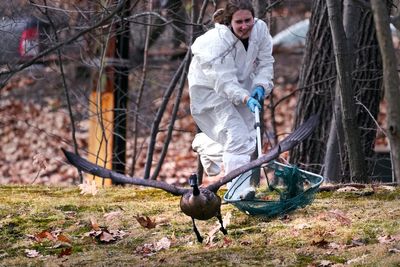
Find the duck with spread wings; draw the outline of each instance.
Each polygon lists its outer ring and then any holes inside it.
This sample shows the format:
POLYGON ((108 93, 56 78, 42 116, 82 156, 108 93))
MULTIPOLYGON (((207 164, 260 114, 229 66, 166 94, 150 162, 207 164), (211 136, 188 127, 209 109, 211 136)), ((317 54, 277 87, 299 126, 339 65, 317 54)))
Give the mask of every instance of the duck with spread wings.
POLYGON ((225 235, 227 232, 223 225, 221 214, 221 199, 217 194, 218 189, 241 174, 254 168, 258 167, 275 159, 283 152, 288 151, 305 139, 310 136, 318 123, 318 115, 313 115, 305 122, 294 131, 286 137, 267 153, 255 160, 230 172, 219 180, 205 187, 199 187, 197 176, 193 173, 189 178, 189 183, 192 188, 182 188, 162 181, 150 180, 134 177, 130 177, 102 167, 88 161, 76 154, 62 149, 69 163, 81 171, 103 178, 109 178, 114 182, 120 184, 131 184, 162 189, 174 195, 181 196, 180 207, 183 213, 192 218, 193 229, 199 242, 204 241, 198 230, 195 223, 195 219, 200 220, 208 220, 216 216, 221 225, 220 229, 225 235))

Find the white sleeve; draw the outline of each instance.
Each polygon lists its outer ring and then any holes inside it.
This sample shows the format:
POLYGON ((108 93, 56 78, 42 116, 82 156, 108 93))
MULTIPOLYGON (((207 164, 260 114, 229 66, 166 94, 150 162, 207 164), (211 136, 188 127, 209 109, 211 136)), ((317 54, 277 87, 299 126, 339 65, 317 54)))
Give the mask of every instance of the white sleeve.
POLYGON ((267 96, 271 92, 274 85, 273 82, 273 78, 274 72, 273 67, 274 59, 272 55, 272 50, 273 46, 272 39, 267 26, 265 23, 260 24, 263 25, 260 30, 259 34, 260 38, 260 45, 258 54, 256 60, 257 66, 254 72, 255 76, 253 80, 253 87, 257 85, 263 86, 267 96))
POLYGON ((232 45, 226 46, 214 47, 212 54, 215 56, 206 64, 202 64, 202 69, 205 75, 214 80, 214 89, 217 93, 220 96, 227 99, 235 105, 239 105, 243 103, 245 97, 249 95, 249 91, 241 87, 238 81, 237 74, 237 70, 235 66, 235 62, 232 53, 235 49, 232 45))

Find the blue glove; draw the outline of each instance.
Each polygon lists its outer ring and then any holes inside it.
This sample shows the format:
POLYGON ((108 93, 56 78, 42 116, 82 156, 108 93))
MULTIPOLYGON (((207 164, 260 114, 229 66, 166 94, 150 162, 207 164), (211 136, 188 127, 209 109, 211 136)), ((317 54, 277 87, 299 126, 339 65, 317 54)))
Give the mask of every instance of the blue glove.
POLYGON ((251 93, 251 97, 255 98, 256 99, 260 102, 264 100, 265 96, 265 91, 263 87, 261 86, 256 86, 253 90, 252 95, 251 93))
POLYGON ((261 106, 259 102, 255 98, 251 97, 250 97, 247 102, 246 104, 248 108, 249 108, 252 113, 256 112, 255 111, 255 107, 257 106, 261 111, 261 106))

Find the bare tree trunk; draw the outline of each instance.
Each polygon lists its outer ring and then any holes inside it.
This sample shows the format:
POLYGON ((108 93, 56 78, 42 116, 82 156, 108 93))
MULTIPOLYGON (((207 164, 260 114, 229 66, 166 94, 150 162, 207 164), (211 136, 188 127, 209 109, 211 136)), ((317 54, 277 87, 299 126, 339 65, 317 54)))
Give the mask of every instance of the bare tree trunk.
POLYGON ((363 151, 368 163, 368 173, 372 173, 374 167, 376 163, 372 159, 375 152, 374 149, 377 125, 376 122, 379 111, 379 104, 382 98, 383 93, 382 88, 382 61, 379 49, 372 13, 370 9, 365 9, 360 16, 358 35, 356 42, 357 49, 354 51, 356 56, 355 68, 353 74, 353 87, 355 91, 357 106, 357 119, 361 134, 361 141, 363 145, 363 151))
POLYGON ((347 150, 349 157, 350 171, 352 181, 357 182, 364 181, 366 173, 364 155, 361 144, 359 128, 358 127, 356 117, 356 110, 354 102, 354 92, 352 87, 351 68, 351 64, 348 60, 351 56, 345 36, 340 8, 340 2, 332 0, 327 0, 329 19, 332 32, 333 42, 335 53, 336 63, 338 74, 338 80, 340 88, 341 100, 342 120, 347 150))
POLYGON ((343 173, 343 169, 344 164, 342 160, 344 159, 344 142, 341 141, 344 140, 340 100, 340 89, 336 83, 335 90, 335 98, 333 110, 333 116, 330 125, 330 130, 326 147, 326 152, 324 160, 324 169, 323 176, 327 181, 332 182, 342 182, 343 173))
MULTIPOLYGON (((324 173, 332 182, 349 182, 349 158, 346 151, 339 144, 343 145, 345 143, 343 135, 339 95, 335 93, 336 85, 336 72, 331 33, 329 26, 326 1, 322 0, 313 1, 312 12, 310 20, 310 27, 307 38, 306 49, 298 84, 299 91, 295 125, 299 124, 312 113, 319 113, 322 119, 320 125, 311 138, 304 142, 290 152, 290 161, 314 172, 319 172, 323 168, 324 173)), ((350 35, 353 51, 350 56, 346 57, 346 61, 353 58, 354 70, 352 74, 352 85, 355 91, 357 105, 354 113, 361 132, 361 147, 365 155, 372 159, 376 130, 376 120, 379 109, 381 78, 381 60, 376 44, 375 32, 371 26, 372 20, 370 9, 365 6, 345 6, 345 22, 347 35, 350 35)), ((373 168, 363 169, 369 173, 373 168)))
POLYGON ((336 74, 335 61, 333 53, 332 40, 331 34, 329 27, 326 2, 323 0, 313 1, 312 12, 310 20, 310 26, 308 34, 303 62, 298 84, 299 92, 296 112, 295 125, 299 125, 312 114, 319 114, 321 118, 319 126, 315 130, 312 136, 293 149, 290 154, 290 161, 295 164, 299 165, 303 168, 316 172, 320 172, 325 153, 325 146, 327 137, 329 134, 330 121, 332 117, 332 105, 334 97, 334 93, 336 74))
POLYGON ((384 74, 385 97, 387 101, 388 108, 387 117, 387 132, 391 148, 392 166, 397 183, 400 181, 400 128, 400 105, 397 103, 400 98, 400 92, 399 90, 400 82, 397 70, 397 62, 393 45, 389 23, 389 13, 385 3, 380 0, 371 0, 372 9, 376 27, 379 44, 382 55, 384 74))

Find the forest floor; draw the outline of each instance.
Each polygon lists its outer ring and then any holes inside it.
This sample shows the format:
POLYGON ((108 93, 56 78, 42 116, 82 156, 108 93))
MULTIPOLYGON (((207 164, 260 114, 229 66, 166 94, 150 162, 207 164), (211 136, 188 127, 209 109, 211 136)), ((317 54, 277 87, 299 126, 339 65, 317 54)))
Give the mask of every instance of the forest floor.
POLYGON ((192 229, 191 219, 179 211, 179 198, 159 190, 134 187, 117 187, 102 189, 97 192, 88 190, 81 191, 76 187, 61 187, 9 185, 0 187, 0 266, 206 266, 400 266, 400 193, 399 189, 384 186, 371 188, 362 191, 344 192, 319 192, 312 204, 280 217, 271 219, 247 215, 229 204, 222 205, 222 214, 228 233, 225 237, 219 230, 217 219, 196 222, 199 230, 205 238, 203 243, 198 243, 192 229))

